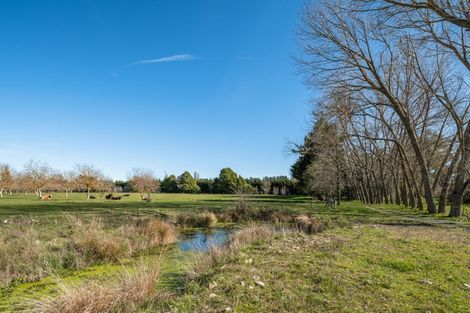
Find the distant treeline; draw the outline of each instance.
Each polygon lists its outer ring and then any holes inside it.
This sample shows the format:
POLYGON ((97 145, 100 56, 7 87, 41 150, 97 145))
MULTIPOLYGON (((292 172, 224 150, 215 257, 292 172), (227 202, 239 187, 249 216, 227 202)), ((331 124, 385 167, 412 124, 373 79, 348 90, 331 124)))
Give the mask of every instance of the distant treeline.
MULTIPOLYGON (((167 175, 160 181, 159 190, 164 193, 201 193, 228 194, 241 192, 245 193, 256 194, 290 195, 299 193, 297 191, 295 180, 285 176, 257 178, 244 178, 236 173, 230 168, 225 168, 220 171, 218 178, 200 178, 197 173, 192 174, 187 171, 178 176, 174 175, 167 175)), ((133 184, 130 180, 124 181, 120 180, 115 182, 120 191, 127 192, 134 192, 133 184)))
POLYGON ((279 177, 251 178, 245 179, 229 168, 225 168, 220 171, 219 176, 213 179, 201 178, 196 172, 192 175, 187 171, 178 176, 172 175, 167 175, 162 179, 157 178, 151 169, 134 168, 125 181, 116 181, 105 175, 100 169, 88 164, 77 164, 73 170, 67 171, 59 171, 52 168, 46 163, 30 160, 20 172, 14 169, 6 163, 0 164, 0 198, 5 193, 34 192, 37 196, 42 197, 42 193, 55 191, 64 192, 67 198, 71 191, 87 192, 87 199, 92 198, 91 193, 96 192, 102 198, 114 192, 137 192, 141 194, 142 199, 150 200, 150 195, 155 192, 176 193, 220 193, 224 194, 237 193, 288 195, 299 193, 294 180, 283 176, 279 177))

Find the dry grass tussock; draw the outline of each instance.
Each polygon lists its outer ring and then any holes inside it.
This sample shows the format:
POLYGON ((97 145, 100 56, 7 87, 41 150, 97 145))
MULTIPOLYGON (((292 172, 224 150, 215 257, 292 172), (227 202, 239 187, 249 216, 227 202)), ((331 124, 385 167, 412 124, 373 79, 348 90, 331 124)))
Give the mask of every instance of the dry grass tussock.
POLYGON ((160 245, 167 245, 175 242, 177 238, 176 229, 171 225, 161 220, 155 219, 151 219, 144 221, 143 227, 139 228, 140 232, 147 240, 147 246, 152 247, 160 245))
POLYGON ((205 228, 210 228, 214 227, 217 223, 217 218, 215 214, 211 212, 205 212, 197 214, 192 214, 182 213, 176 216, 176 224, 182 227, 187 228, 194 228, 198 227, 205 228))
POLYGON ((297 216, 294 220, 295 226, 295 230, 308 234, 318 233, 323 231, 324 227, 320 220, 316 218, 309 217, 305 215, 299 215, 301 216, 297 216))
POLYGON ((256 241, 262 241, 267 240, 273 238, 276 234, 275 230, 271 226, 263 225, 251 225, 240 230, 234 233, 230 239, 228 246, 231 249, 237 249, 243 246, 248 245, 256 241))
POLYGON ((102 222, 96 219, 92 219, 89 223, 78 219, 69 219, 72 227, 72 241, 75 249, 85 256, 85 259, 90 262, 109 261, 115 261, 120 258, 130 256, 132 253, 131 246, 127 238, 117 238, 120 237, 118 232, 105 229, 102 222))
POLYGON ((157 292, 156 289, 160 272, 160 260, 149 263, 141 263, 128 270, 126 270, 109 278, 106 282, 91 281, 82 285, 76 286, 61 284, 58 294, 39 300, 35 300, 31 302, 27 312, 42 313, 90 313, 133 312, 138 307, 154 298, 157 292))

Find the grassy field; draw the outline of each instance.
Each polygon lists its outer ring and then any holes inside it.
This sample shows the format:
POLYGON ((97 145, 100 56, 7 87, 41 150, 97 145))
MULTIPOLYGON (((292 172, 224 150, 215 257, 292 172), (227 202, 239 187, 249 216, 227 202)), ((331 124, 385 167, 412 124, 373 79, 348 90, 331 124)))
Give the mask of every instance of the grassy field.
MULTIPOLYGON (((143 219, 162 219, 177 226, 177 216, 214 212, 218 217, 237 207, 236 195, 166 194, 155 194, 151 203, 142 202, 136 193, 117 201, 97 199, 86 201, 84 194, 74 193, 67 200, 64 194, 53 194, 53 200, 39 200, 33 195, 8 195, 0 199, 0 277, 0 312, 28 311, 31 300, 58 295, 60 285, 78 286, 96 281, 104 282, 123 270, 131 271, 137 260, 161 255, 159 283, 155 295, 126 311, 121 308, 109 312, 354 312, 469 312, 470 284, 470 222, 468 218, 450 219, 443 215, 430 216, 423 212, 392 205, 367 205, 357 202, 343 202, 335 211, 307 197, 258 195, 249 197, 248 210, 259 209, 278 212, 293 217, 305 214, 318 219, 329 229, 321 234, 292 233, 251 241, 221 261, 206 268, 203 280, 184 280, 196 265, 194 253, 182 253, 174 243, 163 248, 152 248, 139 221, 143 219), (84 244, 93 246, 93 259, 82 249, 84 244), (265 287, 255 284, 259 279, 265 287), (19 276, 12 275, 15 270, 19 276)), ((216 227, 230 225, 242 230, 253 222, 228 222, 220 220, 216 227)))
POLYGON ((179 312, 221 312, 225 310, 236 312, 458 312, 470 312, 470 289, 466 286, 470 281, 470 233, 460 229, 448 229, 411 226, 357 226, 349 228, 335 229, 316 236, 299 236, 275 239, 263 244, 254 245, 245 249, 223 267, 214 270, 209 280, 217 287, 209 288, 209 284, 191 284, 187 293, 164 305, 157 303, 155 307, 164 310, 173 307, 179 312), (261 280, 265 286, 261 287, 255 284, 255 280, 261 280))
MULTIPOLYGON (((132 194, 128 197, 124 197, 119 201, 101 199, 95 193, 96 199, 87 201, 84 193, 71 193, 67 199, 63 193, 52 193, 53 199, 49 200, 40 200, 33 194, 26 195, 22 194, 5 195, 0 200, 0 218, 32 216, 31 217, 44 217, 59 216, 65 213, 98 215, 145 214, 173 214, 177 212, 193 212, 209 210, 217 212, 234 207, 237 199, 237 195, 201 194, 152 194, 152 202, 143 202, 138 194, 132 194)), ((463 222, 468 221, 468 217, 457 219, 446 218, 446 214, 430 216, 423 211, 411 210, 400 206, 383 204, 379 205, 365 205, 356 201, 349 201, 343 202, 336 211, 326 207, 323 202, 312 201, 310 197, 298 196, 253 195, 249 197, 250 205, 255 207, 270 208, 289 212, 308 213, 319 215, 339 215, 359 219, 380 219, 394 221, 403 221, 418 218, 421 222, 429 220, 440 220, 445 223, 451 223, 459 220, 463 222)), ((465 208, 465 214, 469 214, 469 209, 465 208)))

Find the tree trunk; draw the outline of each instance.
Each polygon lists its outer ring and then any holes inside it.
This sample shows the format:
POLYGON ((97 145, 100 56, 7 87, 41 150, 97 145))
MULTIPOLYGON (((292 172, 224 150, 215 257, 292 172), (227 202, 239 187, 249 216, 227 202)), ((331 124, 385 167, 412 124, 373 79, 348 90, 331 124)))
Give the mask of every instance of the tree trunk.
POLYGON ((90 194, 91 196, 90 192, 90 188, 87 188, 87 200, 90 200, 90 194))
POLYGON ((460 154, 457 152, 453 158, 449 167, 443 183, 439 197, 438 212, 439 213, 445 213, 447 200, 450 184, 451 179, 453 175, 455 166, 460 158, 460 154))
POLYGON ((417 141, 415 134, 411 127, 405 123, 405 127, 408 131, 412 147, 413 147, 421 174, 422 177, 424 190, 428 213, 432 214, 436 214, 436 209, 433 197, 429 175, 429 172, 422 152, 417 141))
POLYGON ((462 213, 461 207, 463 198, 463 194, 465 189, 465 184, 463 176, 459 174, 456 178, 455 185, 453 192, 451 196, 451 207, 449 215, 449 217, 460 217, 462 213))
POLYGON ((402 183, 401 194, 402 204, 406 207, 408 207, 409 206, 407 192, 406 183, 404 180, 402 183))
POLYGON ((461 153, 461 158, 457 170, 457 175, 455 179, 454 185, 454 189, 451 198, 451 209, 448 217, 457 217, 461 216, 462 212, 461 208, 463 196, 467 183, 465 181, 466 171, 466 167, 470 158, 470 127, 468 127, 465 132, 463 141, 460 145, 459 150, 461 153))
POLYGON ((401 205, 400 195, 399 190, 399 188, 396 176, 394 174, 393 176, 393 180, 395 195, 394 203, 398 205, 401 205))
POLYGON ((454 185, 454 189, 451 196, 451 209, 448 217, 460 217, 462 213, 461 207, 463 198, 463 195, 466 188, 468 182, 465 182, 465 169, 468 157, 467 150, 460 161, 459 166, 457 170, 457 175, 455 179, 454 185))
POLYGON ((3 198, 3 189, 0 189, 0 198, 3 198))
POLYGON ((65 190, 65 194, 67 200, 68 198, 68 190, 65 190))

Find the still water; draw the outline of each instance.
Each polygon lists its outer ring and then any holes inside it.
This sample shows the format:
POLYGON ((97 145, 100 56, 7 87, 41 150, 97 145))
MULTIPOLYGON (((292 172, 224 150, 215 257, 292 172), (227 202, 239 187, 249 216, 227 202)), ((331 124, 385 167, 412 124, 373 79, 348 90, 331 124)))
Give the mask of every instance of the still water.
POLYGON ((222 228, 209 231, 199 231, 189 234, 183 235, 179 244, 179 249, 186 252, 190 251, 201 252, 207 251, 213 246, 221 246, 227 243, 229 239, 231 231, 227 229, 220 229, 222 228))

